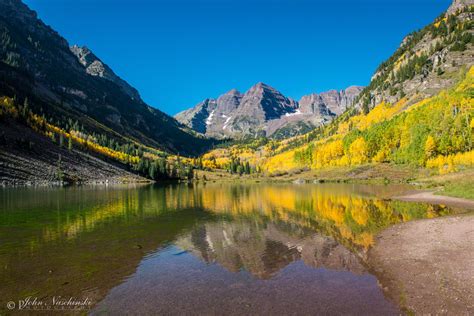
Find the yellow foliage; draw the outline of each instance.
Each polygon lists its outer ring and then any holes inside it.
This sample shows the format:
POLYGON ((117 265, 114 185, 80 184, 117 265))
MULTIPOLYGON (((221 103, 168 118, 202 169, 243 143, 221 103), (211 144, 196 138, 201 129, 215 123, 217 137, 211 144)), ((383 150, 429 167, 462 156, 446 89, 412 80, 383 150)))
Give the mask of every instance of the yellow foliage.
POLYGON ((288 152, 281 153, 267 159, 262 168, 270 173, 273 173, 281 171, 286 171, 294 169, 303 166, 299 163, 295 162, 294 157, 294 151, 286 151, 288 152))
POLYGON ((341 160, 344 155, 344 149, 342 140, 339 140, 334 141, 330 142, 315 147, 313 154, 313 163, 312 167, 318 169, 328 166, 339 166, 346 165, 346 161, 341 160))
POLYGON ((359 137, 351 144, 349 148, 350 160, 351 165, 357 165, 362 164, 368 161, 368 149, 367 144, 363 137, 359 137))
POLYGON ((474 150, 468 152, 462 153, 458 153, 454 155, 442 156, 444 155, 438 155, 437 157, 430 159, 426 162, 426 167, 431 168, 437 168, 440 174, 444 174, 449 173, 456 171, 460 167, 469 167, 474 166, 474 150))
POLYGON ((67 138, 71 137, 73 141, 82 145, 98 153, 117 160, 127 163, 137 164, 139 161, 139 157, 131 155, 102 146, 96 143, 93 137, 81 138, 81 133, 72 130, 70 134, 59 128, 47 123, 47 128, 54 132, 58 134, 62 134, 67 138))
MULTIPOLYGON (((66 139, 69 139, 98 153, 125 163, 130 163, 134 164, 139 162, 139 157, 126 154, 100 145, 89 135, 85 135, 76 131, 72 131, 69 133, 59 127, 47 122, 40 116, 30 112, 27 117, 28 125, 34 130, 39 133, 42 133, 46 136, 50 137, 54 134, 61 135, 66 139)), ((17 117, 18 112, 14 105, 13 99, 6 97, 2 97, 0 100, 0 114, 4 111, 13 117, 17 117)))
POLYGON ((209 169, 217 169, 217 167, 216 160, 214 159, 203 159, 202 164, 203 162, 203 167, 209 169))
POLYGON ((429 135, 425 143, 425 156, 428 158, 430 158, 435 154, 436 150, 436 144, 434 138, 430 135, 429 135))
POLYGON ((364 130, 375 124, 391 118, 395 115, 401 112, 404 108, 406 104, 407 99, 403 98, 395 104, 393 106, 384 102, 381 103, 374 107, 368 114, 364 115, 363 114, 352 117, 350 120, 359 130, 364 130))
POLYGON ((351 122, 349 121, 345 122, 341 122, 338 127, 338 134, 341 135, 347 134, 350 131, 351 127, 351 122))
POLYGON ((215 163, 218 169, 223 169, 230 164, 231 160, 230 158, 226 157, 218 157, 220 158, 216 158, 215 163))
MULTIPOLYGON (((469 70, 467 74, 465 79, 459 84, 455 91, 459 92, 461 91, 465 91, 469 89, 474 89, 474 66, 472 66, 469 70)), ((471 98, 471 102, 473 102, 472 100, 471 98)))
POLYGON ((231 164, 231 160, 238 157, 242 163, 249 162, 249 165, 255 167, 259 164, 259 155, 252 149, 239 147, 239 145, 235 145, 227 148, 222 148, 214 149, 205 154, 200 158, 202 158, 203 166, 208 169, 226 169, 231 164))
POLYGON ((367 232, 364 232, 362 233, 356 237, 355 242, 357 244, 363 246, 366 250, 374 244, 374 241, 373 234, 371 234, 367 232))
POLYGON ((0 117, 5 114, 13 117, 17 117, 18 116, 18 112, 16 108, 15 109, 13 101, 11 98, 5 97, 1 97, 0 100, 0 117))
POLYGON ((403 55, 399 57, 395 63, 394 67, 394 71, 398 71, 398 70, 401 66, 406 57, 406 52, 402 54, 403 55))
POLYGON ((388 148, 384 147, 376 153, 377 154, 373 157, 373 161, 378 163, 387 162, 389 161, 390 153, 390 148, 388 148))
POLYGON ((439 27, 442 21, 443 23, 443 21, 446 22, 447 20, 447 19, 445 16, 444 18, 435 23, 434 24, 435 27, 438 28, 439 28, 439 27))

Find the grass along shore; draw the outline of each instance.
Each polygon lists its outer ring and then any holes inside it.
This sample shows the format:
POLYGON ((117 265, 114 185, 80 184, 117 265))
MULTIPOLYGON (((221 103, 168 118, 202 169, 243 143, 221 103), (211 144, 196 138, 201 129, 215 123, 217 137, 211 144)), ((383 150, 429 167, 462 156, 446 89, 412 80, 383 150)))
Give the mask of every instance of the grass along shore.
POLYGON ((402 183, 414 185, 414 189, 427 190, 435 192, 434 194, 474 200, 474 169, 468 169, 444 175, 434 174, 433 170, 405 165, 387 164, 368 164, 355 167, 346 167, 330 168, 319 170, 298 170, 274 176, 269 176, 262 174, 243 175, 231 174, 222 170, 206 171, 200 170, 196 171, 197 181, 266 182, 334 182, 380 184, 400 184, 402 183))

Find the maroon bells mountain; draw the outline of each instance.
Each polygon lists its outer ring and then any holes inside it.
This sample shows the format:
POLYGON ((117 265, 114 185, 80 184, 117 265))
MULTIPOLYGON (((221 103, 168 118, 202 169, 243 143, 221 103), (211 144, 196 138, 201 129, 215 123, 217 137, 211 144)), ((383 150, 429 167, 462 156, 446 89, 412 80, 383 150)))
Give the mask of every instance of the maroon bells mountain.
POLYGON ((263 83, 258 83, 243 94, 234 89, 222 95, 216 99, 206 99, 190 109, 177 114, 174 118, 199 133, 218 138, 235 138, 264 136, 278 138, 282 138, 292 136, 306 132, 315 127, 328 123, 335 117, 341 114, 353 104, 363 87, 353 86, 341 91, 332 90, 318 94, 312 94, 304 96, 298 101, 285 96, 273 87, 263 83))

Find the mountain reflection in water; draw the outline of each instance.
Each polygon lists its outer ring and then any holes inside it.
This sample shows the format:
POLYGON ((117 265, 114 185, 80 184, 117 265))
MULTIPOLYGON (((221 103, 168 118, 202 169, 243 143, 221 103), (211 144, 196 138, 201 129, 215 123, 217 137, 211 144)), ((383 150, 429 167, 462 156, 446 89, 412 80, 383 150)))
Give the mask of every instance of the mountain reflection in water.
POLYGON ((208 223, 195 228, 191 233, 178 239, 174 244, 180 248, 188 250, 194 255, 207 263, 217 263, 229 271, 234 272, 244 270, 261 279, 269 279, 289 264, 295 261, 301 260, 307 265, 314 268, 323 267, 334 270, 345 270, 360 274, 365 271, 356 256, 332 238, 318 234, 313 231, 283 224, 268 223, 264 224, 250 221, 224 222, 208 223))

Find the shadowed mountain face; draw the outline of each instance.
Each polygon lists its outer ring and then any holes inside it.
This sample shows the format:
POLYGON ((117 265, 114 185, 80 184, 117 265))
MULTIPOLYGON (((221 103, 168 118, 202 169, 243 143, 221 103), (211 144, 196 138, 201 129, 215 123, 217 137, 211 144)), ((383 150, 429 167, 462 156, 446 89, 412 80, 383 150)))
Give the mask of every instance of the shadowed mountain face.
POLYGON ((21 100, 27 97, 31 108, 35 111, 55 120, 78 120, 88 131, 103 134, 124 141, 132 139, 143 144, 160 148, 166 151, 190 154, 196 154, 205 148, 209 142, 196 136, 171 117, 143 102, 136 89, 120 78, 102 61, 87 48, 75 46, 70 47, 66 40, 39 19, 35 13, 19 0, 0 0, 0 78, 0 95, 15 97, 21 100))
POLYGON ((333 90, 319 94, 304 95, 299 102, 285 96, 275 89, 263 83, 258 83, 243 94, 234 89, 222 95, 216 99, 207 99, 190 109, 177 114, 175 118, 195 131, 209 136, 221 138, 226 137, 234 138, 266 136, 271 136, 277 138, 292 136, 306 132, 317 126, 323 125, 342 113, 351 105, 362 89, 362 87, 353 87, 340 91, 333 90))
POLYGON ((137 90, 131 86, 125 81, 116 75, 110 67, 105 64, 90 50, 86 47, 81 47, 74 45, 70 47, 71 52, 77 57, 79 62, 85 67, 86 73, 92 76, 97 76, 111 81, 117 84, 126 94, 130 96, 133 100, 142 101, 139 94, 137 90))

